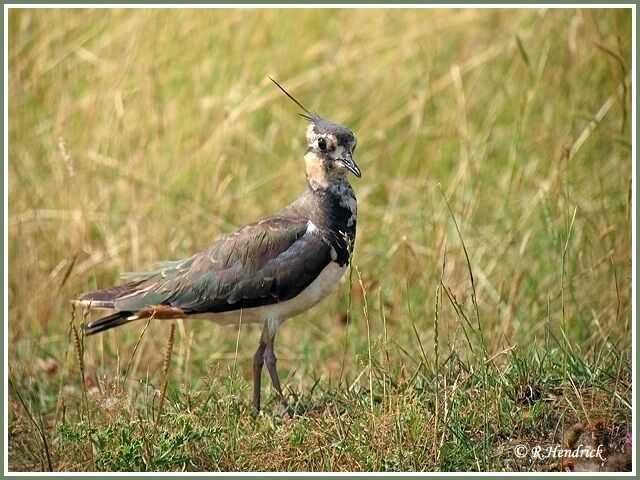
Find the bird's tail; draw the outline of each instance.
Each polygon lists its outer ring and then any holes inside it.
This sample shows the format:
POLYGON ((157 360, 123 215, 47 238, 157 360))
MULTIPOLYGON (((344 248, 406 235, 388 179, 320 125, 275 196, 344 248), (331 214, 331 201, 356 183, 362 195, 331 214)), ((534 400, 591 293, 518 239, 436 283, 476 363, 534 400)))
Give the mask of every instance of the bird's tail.
POLYGON ((93 335, 119 326, 134 320, 134 318, 131 318, 132 312, 128 311, 121 311, 94 321, 87 324, 84 330, 86 335, 93 335))
POLYGON ((114 287, 82 293, 78 298, 72 301, 72 303, 78 306, 86 307, 91 309, 95 308, 100 309, 111 309, 115 308, 115 301, 122 297, 134 292, 140 285, 143 281, 137 281, 114 287))
MULTIPOLYGON (((115 303, 118 299, 135 291, 143 281, 135 281, 127 284, 105 289, 88 292, 82 294, 76 299, 71 302, 77 306, 80 306, 91 309, 115 309, 115 303)), ((132 311, 120 311, 112 314, 89 323, 85 326, 85 335, 91 335, 119 326, 132 320, 131 317, 132 311)))

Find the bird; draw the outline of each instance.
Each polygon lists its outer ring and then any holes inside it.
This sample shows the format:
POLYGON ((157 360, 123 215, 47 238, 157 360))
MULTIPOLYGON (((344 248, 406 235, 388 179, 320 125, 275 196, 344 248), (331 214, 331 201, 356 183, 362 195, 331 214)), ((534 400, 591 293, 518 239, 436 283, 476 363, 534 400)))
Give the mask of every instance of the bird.
POLYGON ((309 111, 274 79, 268 78, 304 111, 298 114, 307 120, 305 162, 306 188, 296 200, 270 216, 254 222, 219 238, 198 253, 184 260, 159 262, 149 271, 121 274, 125 284, 80 294, 71 302, 86 309, 114 310, 111 314, 90 322, 83 327, 86 336, 92 335, 139 320, 209 320, 219 324, 262 323, 262 331, 257 349, 253 357, 253 406, 259 413, 261 406, 261 382, 263 367, 266 366, 277 401, 277 409, 284 414, 288 408, 277 371, 274 344, 276 333, 283 321, 310 309, 336 289, 351 260, 356 236, 357 204, 355 192, 349 181, 349 173, 361 178, 361 171, 353 157, 358 139, 350 129, 323 118, 314 111, 309 111))

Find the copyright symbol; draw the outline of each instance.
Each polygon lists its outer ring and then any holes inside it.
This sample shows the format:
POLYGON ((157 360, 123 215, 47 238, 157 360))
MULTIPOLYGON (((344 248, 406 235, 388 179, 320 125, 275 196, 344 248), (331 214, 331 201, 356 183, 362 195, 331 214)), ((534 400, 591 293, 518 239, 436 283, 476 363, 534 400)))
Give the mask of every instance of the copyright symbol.
POLYGON ((527 454, 528 452, 528 448, 524 445, 517 445, 514 449, 514 453, 516 457, 520 458, 524 458, 527 454))

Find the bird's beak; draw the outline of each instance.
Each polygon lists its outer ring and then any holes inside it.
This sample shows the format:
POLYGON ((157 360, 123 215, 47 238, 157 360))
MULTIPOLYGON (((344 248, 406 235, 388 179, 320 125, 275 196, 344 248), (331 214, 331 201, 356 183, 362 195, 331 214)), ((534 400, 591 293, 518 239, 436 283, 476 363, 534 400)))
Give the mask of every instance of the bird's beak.
POLYGON ((344 157, 345 158, 340 159, 344 166, 357 177, 361 177, 361 172, 359 168, 354 161, 351 154, 347 153, 344 157))

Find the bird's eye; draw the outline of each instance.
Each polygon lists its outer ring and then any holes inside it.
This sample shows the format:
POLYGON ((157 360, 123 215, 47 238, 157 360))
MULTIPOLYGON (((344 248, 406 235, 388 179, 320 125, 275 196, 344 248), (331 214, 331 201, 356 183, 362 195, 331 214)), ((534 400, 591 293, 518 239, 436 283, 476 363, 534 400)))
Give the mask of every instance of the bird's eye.
POLYGON ((319 138, 317 142, 318 146, 318 148, 322 151, 326 150, 326 142, 324 138, 319 138))

